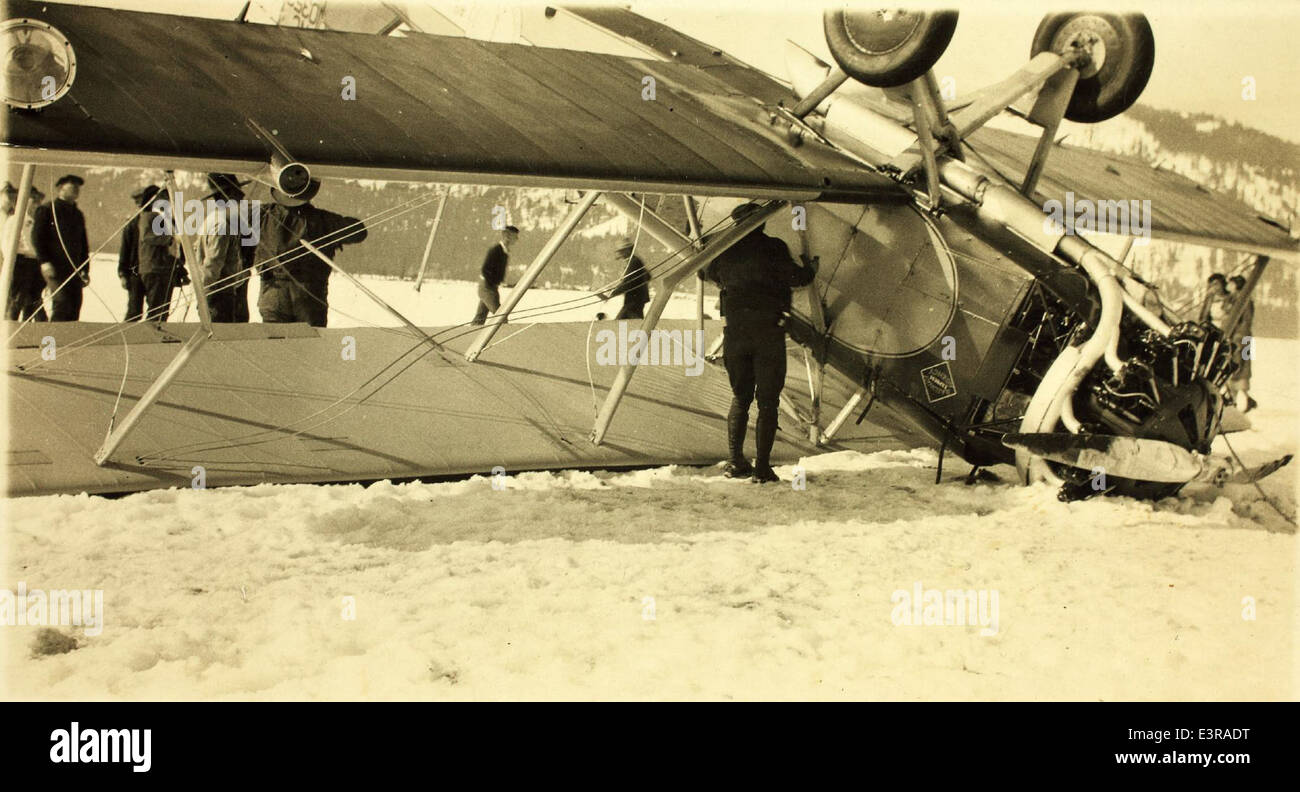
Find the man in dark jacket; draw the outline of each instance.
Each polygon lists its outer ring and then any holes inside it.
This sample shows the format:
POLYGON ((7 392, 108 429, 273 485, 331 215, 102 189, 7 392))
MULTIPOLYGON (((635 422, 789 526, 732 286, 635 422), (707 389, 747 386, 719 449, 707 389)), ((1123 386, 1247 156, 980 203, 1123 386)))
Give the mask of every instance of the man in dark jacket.
POLYGON ((52 311, 49 321, 76 321, 79 317, 83 296, 83 287, 90 283, 88 263, 89 249, 84 216, 76 204, 84 179, 72 174, 60 177, 56 182, 56 194, 51 201, 38 207, 33 221, 32 243, 40 263, 40 269, 52 296, 52 311))
POLYGON ((264 323, 304 322, 316 327, 326 327, 328 315, 328 281, 333 268, 299 243, 306 239, 332 260, 344 245, 363 241, 369 232, 360 220, 315 207, 311 202, 319 190, 320 182, 314 179, 305 192, 293 198, 272 188, 273 203, 263 208, 256 258, 261 274, 261 291, 257 304, 264 323))
POLYGON ((471 325, 483 325, 488 315, 497 311, 500 306, 499 288, 505 279, 509 258, 509 249, 518 240, 519 228, 509 224, 501 232, 500 240, 490 248, 486 255, 482 266, 478 286, 479 303, 471 325))
MULTIPOLYGON (((760 484, 779 480, 768 463, 777 428, 779 398, 786 378, 786 326, 791 305, 791 289, 809 284, 815 276, 814 266, 797 266, 785 242, 765 234, 760 226, 704 268, 700 276, 719 285, 724 326, 724 360, 733 395, 728 417, 729 460, 724 471, 732 478, 750 477, 760 484), (756 458, 752 467, 744 457, 744 445, 750 406, 757 396, 758 407, 756 430, 756 458)), ((731 214, 737 223, 759 208, 751 203, 738 206, 731 214)))
POLYGON ((43 193, 32 187, 24 216, 20 217, 16 215, 18 191, 12 184, 6 183, 1 201, 3 205, 4 222, 0 237, 6 256, 16 231, 18 236, 10 294, 6 309, 6 317, 11 320, 47 321, 47 315, 43 306, 42 295, 45 284, 32 242, 32 233, 34 226, 34 216, 44 197, 43 193))
POLYGON ((644 319, 644 305, 650 301, 649 288, 650 277, 642 260, 633 253, 635 241, 632 237, 625 237, 616 250, 617 259, 626 263, 624 272, 618 284, 607 292, 601 292, 600 296, 607 300, 615 296, 623 295, 623 305, 615 319, 620 320, 644 319))
POLYGON ((168 320, 175 289, 190 282, 184 266, 183 249, 172 233, 175 216, 171 207, 169 191, 159 187, 146 202, 144 210, 136 221, 138 271, 145 290, 145 319, 152 322, 164 322, 168 320))
MULTIPOLYGON (((128 300, 124 321, 131 322, 142 320, 144 313, 145 286, 139 272, 139 226, 138 218, 122 229, 118 266, 119 279, 123 288, 127 292, 128 300)), ((150 214, 144 207, 150 203, 159 190, 156 185, 147 185, 132 193, 132 198, 141 209, 140 215, 150 214)))

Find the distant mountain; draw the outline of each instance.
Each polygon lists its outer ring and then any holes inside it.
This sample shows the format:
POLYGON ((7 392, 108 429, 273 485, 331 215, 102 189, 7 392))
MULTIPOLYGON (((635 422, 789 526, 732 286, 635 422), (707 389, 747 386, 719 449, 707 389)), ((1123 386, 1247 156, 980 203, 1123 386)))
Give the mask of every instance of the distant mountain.
MULTIPOLYGON (((1207 114, 1162 110, 1138 104, 1121 116, 1096 125, 1065 124, 1066 143, 1134 157, 1173 170, 1214 191, 1232 196, 1285 226, 1297 229, 1296 209, 1300 191, 1300 145, 1207 114)), ((1237 253, 1178 243, 1154 241, 1148 246, 1134 246, 1128 264, 1144 277, 1160 285, 1169 303, 1188 306, 1200 300, 1206 279, 1212 272, 1242 273, 1254 258, 1237 253)), ((1273 261, 1256 291, 1255 334, 1272 337, 1296 337, 1300 288, 1293 265, 1273 261)))

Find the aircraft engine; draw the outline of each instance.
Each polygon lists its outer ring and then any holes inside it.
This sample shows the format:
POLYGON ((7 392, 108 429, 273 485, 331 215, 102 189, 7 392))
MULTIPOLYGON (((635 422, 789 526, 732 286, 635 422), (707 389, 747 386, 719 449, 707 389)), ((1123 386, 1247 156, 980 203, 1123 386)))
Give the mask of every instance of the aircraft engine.
POLYGON ((1040 23, 1033 38, 1031 57, 1045 51, 1078 58, 1079 79, 1065 113, 1069 120, 1086 123, 1102 121, 1122 113, 1136 101, 1147 84, 1154 63, 1154 37, 1147 19, 1141 14, 1074 13, 1048 14, 1040 23))
POLYGON ((850 76, 867 85, 884 88, 902 85, 920 77, 935 64, 950 42, 957 23, 958 11, 861 10, 829 9, 824 13, 824 31, 828 46, 836 62, 850 76))

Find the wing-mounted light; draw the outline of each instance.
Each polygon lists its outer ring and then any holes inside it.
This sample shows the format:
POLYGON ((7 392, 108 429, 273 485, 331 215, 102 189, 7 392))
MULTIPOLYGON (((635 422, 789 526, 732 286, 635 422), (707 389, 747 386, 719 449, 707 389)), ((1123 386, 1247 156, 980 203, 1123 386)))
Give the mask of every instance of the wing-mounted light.
POLYGON ((30 110, 42 108, 62 98, 72 86, 76 73, 76 59, 72 45, 60 31, 45 22, 26 18, 15 18, 0 23, 0 41, 3 47, 3 101, 11 108, 30 110))
POLYGON ((275 130, 269 130, 255 120, 250 118, 245 123, 270 151, 269 164, 259 172, 253 175, 254 180, 260 182, 290 198, 302 197, 312 187, 313 181, 308 167, 296 160, 279 141, 275 130))
POLYGON ((307 190, 311 182, 310 170, 304 165, 298 162, 288 160, 277 152, 271 159, 271 176, 272 186, 289 197, 298 197, 307 190))

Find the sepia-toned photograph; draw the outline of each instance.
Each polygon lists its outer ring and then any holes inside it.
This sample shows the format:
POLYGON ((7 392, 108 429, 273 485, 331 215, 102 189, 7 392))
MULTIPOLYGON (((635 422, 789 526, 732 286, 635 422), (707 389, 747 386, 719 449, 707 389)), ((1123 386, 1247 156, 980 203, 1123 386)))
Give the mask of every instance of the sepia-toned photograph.
MULTIPOLYGON (((559 5, 422 0, 4 0, 0 29, 3 88, 4 453, 0 581, 0 700, 36 702, 584 701, 1274 702, 1297 698, 1296 446, 1300 444, 1299 5, 1246 2, 1054 3, 866 4, 645 2, 559 5)), ((73 723, 50 736, 50 763, 83 761, 99 737, 73 723)), ((121 760, 148 772, 148 744, 121 760)))

